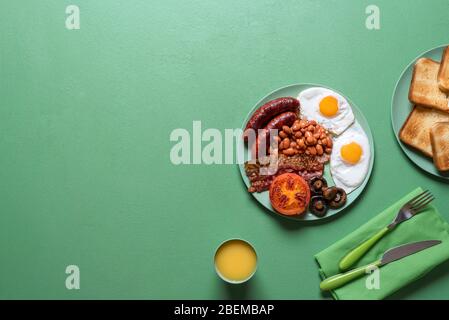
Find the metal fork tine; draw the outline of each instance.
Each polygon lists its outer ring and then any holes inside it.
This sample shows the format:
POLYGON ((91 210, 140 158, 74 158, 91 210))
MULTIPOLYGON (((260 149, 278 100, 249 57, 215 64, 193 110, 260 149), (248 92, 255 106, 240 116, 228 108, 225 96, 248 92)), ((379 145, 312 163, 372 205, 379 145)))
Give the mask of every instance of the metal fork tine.
POLYGON ((435 199, 431 192, 428 190, 426 190, 414 197, 402 206, 392 223, 386 228, 391 229, 393 228, 402 222, 411 218, 422 211, 427 205, 435 199))
POLYGON ((427 195, 414 203, 414 204, 410 206, 412 210, 415 208, 420 206, 428 200, 428 199, 433 198, 433 195, 431 194, 429 194, 427 195))
POLYGON ((427 205, 431 203, 434 199, 430 199, 430 200, 421 206, 416 209, 414 209, 410 212, 413 212, 413 215, 415 215, 419 213, 424 210, 427 205))
POLYGON ((424 199, 418 203, 411 207, 410 208, 411 211, 418 211, 420 207, 421 209, 429 200, 432 201, 433 199, 433 197, 432 196, 428 197, 424 199))
POLYGON ((409 201, 411 203, 418 201, 419 199, 428 195, 429 193, 430 195, 430 191, 428 190, 426 190, 424 191, 409 201))
POLYGON ((405 205, 410 205, 410 206, 412 205, 422 197, 425 196, 430 193, 429 190, 426 190, 424 191, 407 202, 405 205))
POLYGON ((430 198, 420 206, 417 208, 413 208, 412 210, 414 213, 415 214, 419 212, 423 209, 430 203, 434 200, 434 197, 432 197, 430 198))

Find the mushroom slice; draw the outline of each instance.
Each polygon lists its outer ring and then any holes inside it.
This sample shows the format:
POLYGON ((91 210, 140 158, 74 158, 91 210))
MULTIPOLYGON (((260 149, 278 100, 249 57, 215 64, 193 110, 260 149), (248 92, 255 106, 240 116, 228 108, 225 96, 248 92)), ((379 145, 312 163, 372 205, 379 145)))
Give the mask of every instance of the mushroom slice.
POLYGON ((329 206, 333 209, 337 209, 343 207, 346 203, 347 199, 347 195, 345 191, 344 190, 340 188, 336 188, 337 190, 337 191, 334 198, 329 202, 329 206))
POLYGON ((315 216, 320 217, 324 217, 326 214, 328 210, 328 205, 325 200, 322 196, 314 196, 312 198, 309 206, 310 210, 315 216))
POLYGON ((313 194, 317 195, 321 195, 323 191, 324 188, 327 188, 327 182, 325 178, 323 177, 314 177, 310 182, 310 188, 313 194))

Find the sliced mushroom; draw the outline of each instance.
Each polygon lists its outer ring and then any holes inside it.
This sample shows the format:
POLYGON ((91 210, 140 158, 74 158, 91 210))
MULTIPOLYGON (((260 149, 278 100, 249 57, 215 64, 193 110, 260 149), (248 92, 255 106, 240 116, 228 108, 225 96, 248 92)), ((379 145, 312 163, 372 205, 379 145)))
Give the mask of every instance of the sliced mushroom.
POLYGON ((313 194, 317 195, 321 195, 323 191, 324 188, 327 188, 327 182, 325 178, 323 177, 314 177, 310 182, 310 187, 313 194))
POLYGON ((340 188, 336 188, 337 190, 337 191, 334 198, 329 202, 329 206, 333 209, 337 209, 343 207, 346 203, 347 199, 347 195, 345 191, 344 190, 340 188))
POLYGON ((337 193, 337 187, 331 187, 327 188, 324 188, 323 191, 323 195, 324 199, 328 201, 332 201, 335 197, 337 193))
POLYGON ((325 200, 322 196, 313 196, 310 203, 310 210, 312 213, 313 214, 318 217, 324 217, 326 214, 328 210, 328 205, 325 200))

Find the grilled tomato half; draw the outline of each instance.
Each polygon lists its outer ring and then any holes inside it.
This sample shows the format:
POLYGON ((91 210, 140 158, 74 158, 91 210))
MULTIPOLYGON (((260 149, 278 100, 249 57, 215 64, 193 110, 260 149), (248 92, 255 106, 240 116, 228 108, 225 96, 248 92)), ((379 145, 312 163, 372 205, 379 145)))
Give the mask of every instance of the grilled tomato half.
POLYGON ((280 175, 274 179, 270 187, 269 194, 271 204, 274 209, 281 214, 289 216, 299 215, 304 213, 309 205, 311 194, 308 183, 299 175, 291 173, 287 173, 280 175))

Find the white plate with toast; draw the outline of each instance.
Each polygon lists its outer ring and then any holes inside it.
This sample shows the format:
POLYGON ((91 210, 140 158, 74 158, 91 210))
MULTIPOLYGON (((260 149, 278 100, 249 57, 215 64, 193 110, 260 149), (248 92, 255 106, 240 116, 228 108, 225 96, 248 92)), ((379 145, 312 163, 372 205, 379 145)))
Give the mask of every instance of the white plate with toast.
POLYGON ((399 144, 404 152, 418 167, 431 174, 449 180, 449 47, 445 45, 430 50, 420 55, 406 67, 398 81, 393 94, 391 116, 393 129, 399 144))

